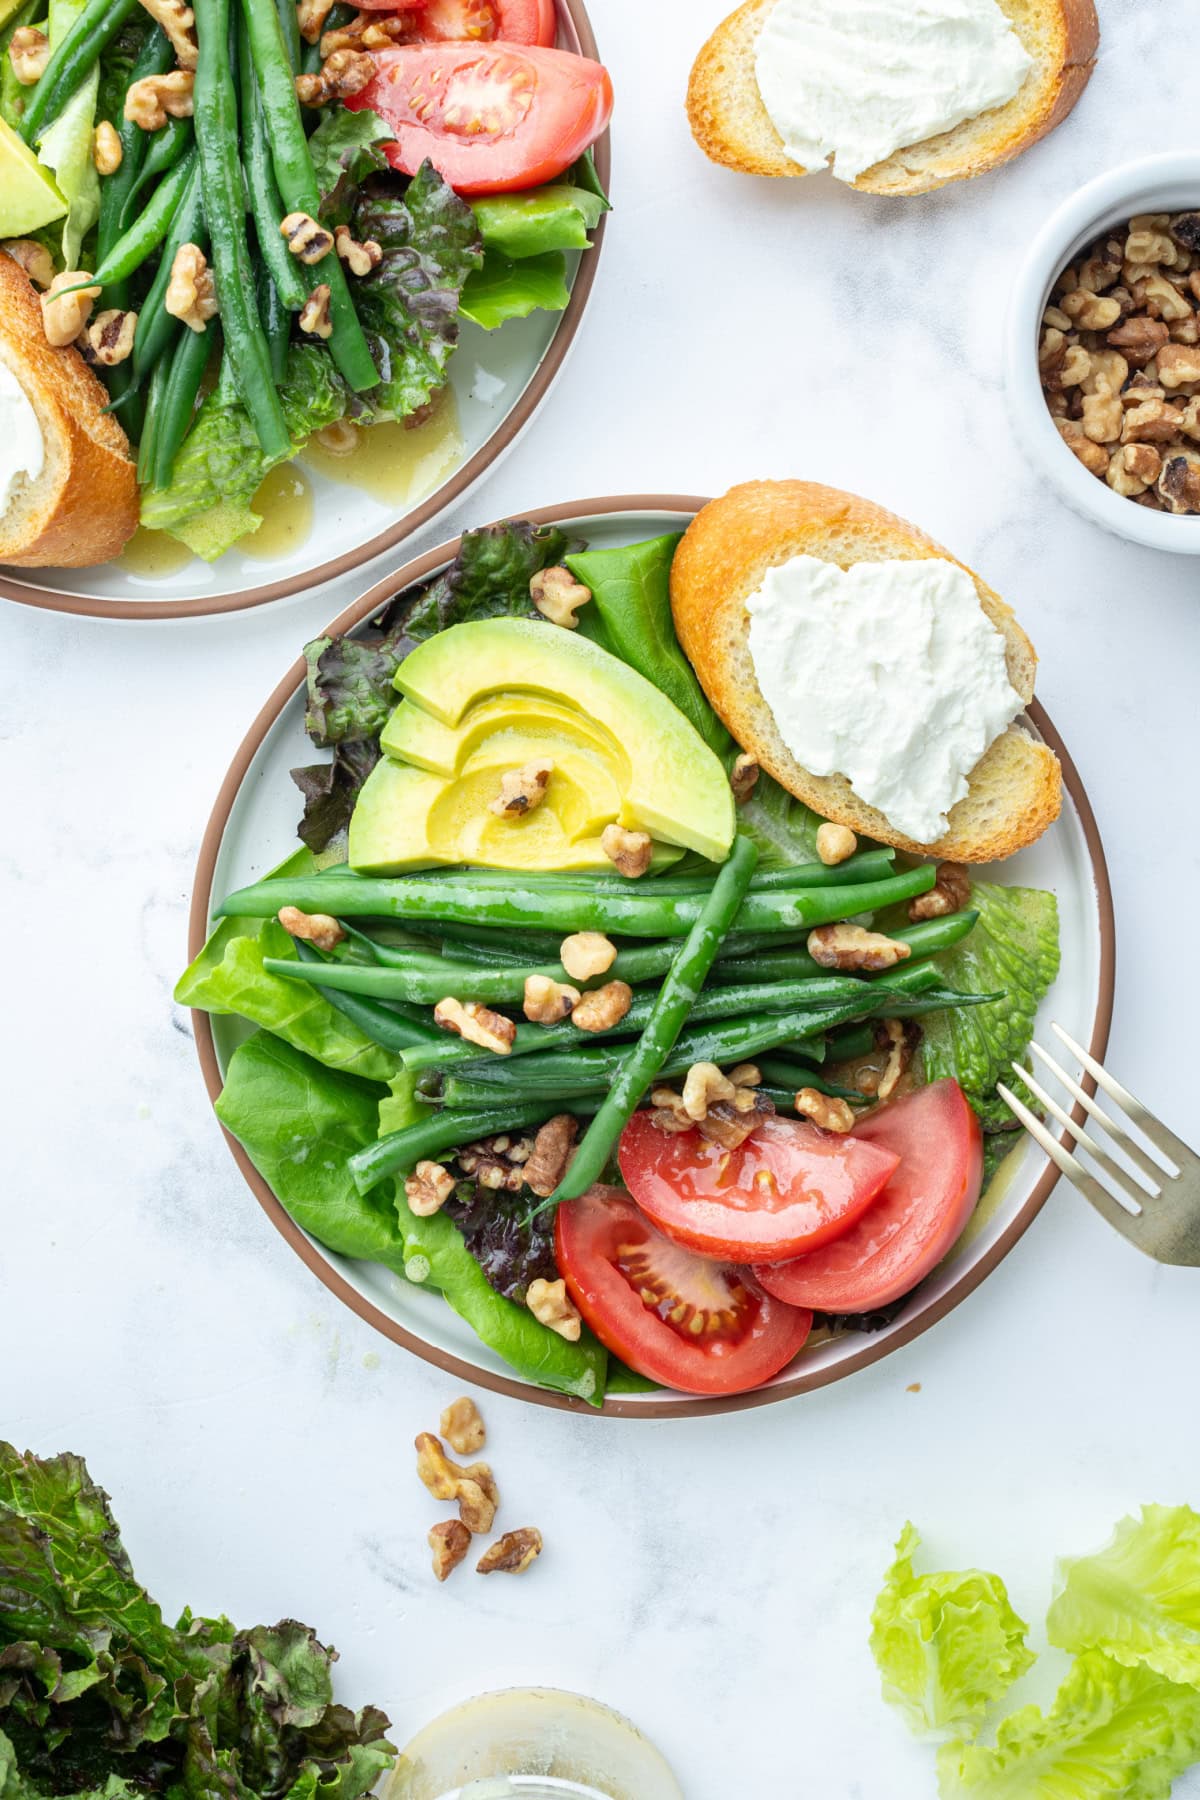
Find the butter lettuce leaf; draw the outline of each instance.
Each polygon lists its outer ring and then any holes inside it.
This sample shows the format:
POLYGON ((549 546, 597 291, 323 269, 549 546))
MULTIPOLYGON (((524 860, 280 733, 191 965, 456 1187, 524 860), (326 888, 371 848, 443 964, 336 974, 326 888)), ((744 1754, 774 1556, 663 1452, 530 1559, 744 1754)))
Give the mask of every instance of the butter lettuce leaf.
POLYGON ((493 249, 487 249, 480 268, 470 274, 463 286, 459 306, 461 314, 486 331, 494 331, 511 320, 523 318, 536 311, 562 312, 569 303, 570 291, 566 281, 566 261, 561 251, 553 250, 514 261, 493 249))
POLYGON ((590 248, 589 232, 595 228, 608 205, 603 197, 586 189, 563 182, 521 192, 480 197, 471 202, 485 249, 515 261, 551 252, 590 248))
POLYGON ((1120 1663, 1145 1666, 1172 1681, 1200 1687, 1200 1515, 1189 1506, 1146 1505, 1139 1519, 1127 1516, 1117 1526, 1109 1546, 1091 1555, 1064 1560, 1060 1565, 1061 1588, 1049 1610, 1047 1625, 1050 1642, 1069 1651, 1098 1648, 1120 1663))
POLYGON ((896 1555, 872 1613, 871 1648, 883 1679, 883 1697, 901 1710, 914 1733, 933 1736, 976 1732, 989 1709, 1035 1660, 1025 1643, 1027 1627, 1010 1605, 1005 1585, 998 1576, 975 1569, 916 1575, 912 1562, 921 1541, 912 1524, 906 1524, 896 1547, 896 1555))
POLYGON ((1173 1683, 1143 1667, 1129 1668, 1095 1650, 1077 1657, 1046 1714, 1035 1705, 1016 1712, 999 1726, 995 1747, 958 1742, 944 1746, 938 1756, 939 1794, 946 1800, 1168 1800, 1175 1778, 1200 1757, 1200 1693, 1190 1686, 1173 1683))
POLYGON ((931 1014, 925 1019, 921 1058, 925 1079, 931 1082, 949 1075, 958 1080, 986 1129, 1005 1130, 1011 1127, 1011 1114, 995 1092, 997 1080, 1012 1081, 1011 1061, 1022 1058, 1032 1037, 1037 1010, 1058 974, 1060 959, 1057 901, 1051 892, 972 881, 970 905, 979 911, 978 923, 961 943, 933 960, 947 986, 974 993, 1004 991, 1004 998, 981 1006, 931 1014))
POLYGON ((99 84, 99 68, 93 68, 63 109, 38 138, 37 159, 51 174, 68 210, 62 224, 60 256, 66 270, 79 267, 84 238, 99 217, 101 183, 91 155, 99 84))

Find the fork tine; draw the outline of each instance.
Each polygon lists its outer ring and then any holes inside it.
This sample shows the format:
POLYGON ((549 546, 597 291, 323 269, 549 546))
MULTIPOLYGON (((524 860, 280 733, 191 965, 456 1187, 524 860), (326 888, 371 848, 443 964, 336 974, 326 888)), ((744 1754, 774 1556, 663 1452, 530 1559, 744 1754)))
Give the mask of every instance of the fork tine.
POLYGON ((1037 1057, 1121 1148, 1123 1152, 1154 1185, 1153 1194, 1160 1194, 1165 1179, 1172 1179, 1171 1174, 1145 1152, 1132 1136, 1120 1119, 1114 1119, 1035 1041, 1029 1046, 1037 1057))
POLYGON ((997 1091, 1041 1148, 1110 1225, 1140 1248, 1136 1234, 1138 1220, 1119 1204, 1064 1145, 1050 1133, 1032 1111, 1004 1084, 997 1082, 997 1091))
POLYGON ((1131 1178, 1083 1128, 1078 1125, 1026 1068, 1013 1061, 1012 1066, 1047 1110, 1073 1137, 1076 1149, 1081 1147, 1087 1150, 1112 1185, 1141 1207, 1145 1198, 1157 1198, 1163 1189, 1138 1176, 1131 1178), (1136 1179, 1141 1192, 1136 1194, 1130 1191, 1130 1179, 1136 1179))
POLYGON ((1124 1108, 1133 1122, 1143 1133, 1158 1156, 1175 1165, 1170 1172, 1176 1174, 1189 1165, 1195 1154, 1186 1143, 1161 1122, 1148 1108, 1111 1076, 1102 1066, 1057 1023, 1053 1021, 1052 1029, 1078 1059, 1107 1095, 1124 1108))

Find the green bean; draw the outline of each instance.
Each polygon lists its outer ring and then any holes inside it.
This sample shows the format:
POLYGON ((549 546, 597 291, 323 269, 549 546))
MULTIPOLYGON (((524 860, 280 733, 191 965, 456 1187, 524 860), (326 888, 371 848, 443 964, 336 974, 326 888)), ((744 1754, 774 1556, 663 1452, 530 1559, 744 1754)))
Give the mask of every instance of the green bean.
MULTIPOLYGON (((440 958, 414 958, 378 966, 338 963, 312 975, 291 970, 299 979, 312 979, 319 984, 383 999, 430 1005, 449 997, 495 1004, 518 1004, 523 1001, 526 979, 538 975, 561 981, 565 976, 560 962, 529 966, 481 968, 450 963, 440 958)), ((604 979, 623 979, 630 985, 664 975, 671 965, 678 945, 666 942, 620 953, 604 979)))
MULTIPOLYGON (((477 889, 433 875, 381 878, 328 873, 317 877, 272 877, 229 895, 217 910, 221 916, 274 916, 283 904, 349 918, 431 919, 570 932, 589 929, 642 938, 684 937, 701 915, 707 901, 697 896, 658 896, 649 891, 610 892, 599 884, 590 889, 533 892, 515 884, 509 889, 477 889)), ((737 917, 744 929, 796 930, 839 920, 926 893, 935 884, 936 868, 930 863, 876 882, 745 895, 737 917)))
POLYGON ((20 134, 27 144, 33 144, 41 127, 55 118, 90 73, 105 48, 137 8, 140 0, 90 0, 53 51, 28 103, 19 127, 20 134))
POLYGON ((256 270, 256 293, 260 316, 267 339, 272 373, 277 385, 282 382, 286 371, 291 332, 291 315, 284 304, 275 284, 261 263, 256 270))
POLYGON ((794 1086, 786 1085, 780 1087, 768 1083, 757 1090, 771 1100, 778 1111, 788 1115, 793 1114, 796 1093, 806 1087, 831 1097, 844 1099, 861 1106, 869 1104, 868 1097, 860 1091, 840 1085, 811 1070, 802 1071, 801 1079, 794 1086))
MULTIPOLYGON (((280 195, 287 212, 303 211, 316 219, 320 209, 320 195, 296 96, 293 71, 274 0, 242 0, 280 195)), ((380 379, 356 313, 340 260, 332 254, 322 263, 322 280, 330 289, 330 313, 333 329, 327 345, 342 376, 355 391, 364 391, 377 385, 380 379)), ((208 0, 209 4, 221 4, 224 0, 208 0)))
MULTIPOLYGON (((821 972, 823 965, 818 964, 803 950, 758 954, 720 963, 712 978, 715 982, 732 983, 759 980, 801 980, 821 972)), ((967 909, 958 913, 890 930, 885 934, 890 938, 908 944, 911 954, 906 963, 934 955, 951 947, 969 934, 979 916, 976 910, 967 909)))
MULTIPOLYGON (((300 72, 303 43, 300 30, 296 0, 276 0, 277 8, 281 30, 289 63, 294 74, 300 72)), ((324 29, 332 28, 327 19, 324 29)))
MULTIPOLYGON (((868 984, 844 975, 824 981, 706 990, 699 995, 689 1014, 689 1021, 781 1012, 843 1002, 866 991, 868 984)), ((594 1040, 633 1036, 642 1032, 651 1019, 659 997, 657 993, 637 994, 625 1016, 607 1031, 584 1033, 568 1019, 557 1025, 517 1024, 515 1039, 506 1059, 582 1046, 594 1040)), ((407 1068, 421 1070, 480 1060, 478 1048, 464 1039, 440 1034, 441 1041, 416 1046, 404 1059, 407 1068)))
MULTIPOLYGON (((452 867, 424 872, 442 882, 475 892, 496 889, 503 891, 518 883, 524 891, 558 893, 564 889, 649 894, 657 896, 707 896, 722 865, 713 864, 709 873, 648 875, 635 881, 612 870, 524 871, 452 867)), ((756 871, 748 887, 750 893, 855 884, 883 879, 889 874, 895 853, 889 848, 859 854, 841 865, 826 865, 819 862, 756 871)), ((343 868, 331 868, 322 872, 319 879, 329 879, 346 872, 343 868)))
POLYGON ((150 379, 143 427, 140 440, 137 467, 137 478, 140 486, 149 486, 152 480, 155 460, 156 435, 164 397, 170 374, 170 359, 163 357, 155 367, 150 379))
MULTIPOLYGON (((90 282, 78 286, 98 284, 104 287, 129 279, 167 237, 192 178, 195 156, 194 151, 164 179, 137 219, 120 237, 101 261, 90 282)), ((77 290, 68 288, 60 291, 69 293, 77 290)))
POLYGON ((240 100, 242 162, 251 212, 254 219, 260 255, 286 310, 298 313, 308 301, 309 285, 296 258, 291 253, 279 230, 284 212, 276 182, 261 99, 254 70, 244 13, 238 13, 238 68, 240 100))
POLYGON ((868 1026, 855 1024, 829 1033, 825 1040, 827 1062, 838 1062, 849 1061, 871 1053, 875 1047, 873 1030, 868 1026))
POLYGON ((204 236, 204 205, 199 161, 192 161, 188 183, 162 247, 158 270, 149 292, 139 312, 132 357, 134 376, 139 380, 155 367, 182 327, 180 320, 165 311, 164 301, 176 253, 183 244, 194 243, 202 248, 207 240, 204 236))
MULTIPOLYGON (((125 213, 138 186, 147 148, 147 135, 136 122, 122 117, 116 124, 122 153, 119 168, 101 180, 100 212, 97 227, 97 259, 101 266, 123 233, 125 213)), ((130 85, 151 75, 164 73, 174 66, 174 50, 160 26, 152 24, 135 61, 130 76, 130 85)))
MULTIPOLYGON (((444 1041, 444 1034, 430 1021, 411 1023, 384 1005, 349 995, 331 992, 326 995, 331 1004, 375 1043, 398 1054, 430 1039, 444 1041)), ((305 962, 321 961, 320 952, 303 940, 295 940, 298 957, 305 962)))
POLYGON ((591 1105, 535 1102, 456 1112, 444 1110, 401 1130, 386 1134, 349 1157, 347 1166, 360 1193, 366 1194, 385 1178, 411 1171, 419 1160, 438 1157, 460 1145, 502 1132, 517 1131, 541 1124, 556 1113, 567 1111, 585 1117, 595 1109, 591 1105))
MULTIPOLYGON (((792 1095, 805 1085, 815 1085, 818 1071, 797 1057, 788 1057, 774 1053, 757 1059, 757 1064, 764 1083, 789 1091, 792 1095)), ((826 1092, 828 1088, 822 1087, 819 1091, 826 1092)))
POLYGON ((191 426, 198 394, 214 344, 220 341, 220 325, 216 320, 199 332, 186 329, 165 362, 169 364, 169 376, 162 396, 155 435, 153 485, 161 491, 170 485, 176 457, 191 426))
POLYGON ((759 854, 751 839, 738 835, 661 989, 641 1037, 623 1056, 601 1107, 585 1133, 574 1157, 548 1204, 555 1204, 578 1197, 602 1174, 616 1141, 638 1103, 666 1063, 695 1004, 723 938, 743 903, 759 854))
POLYGON ((149 140, 144 161, 125 208, 122 224, 132 211, 141 192, 154 181, 172 170, 194 144, 193 119, 168 117, 164 125, 152 133, 140 132, 141 138, 149 140))
POLYGON ((291 438, 272 377, 268 348, 253 297, 253 275, 245 229, 245 199, 238 150, 238 112, 233 73, 229 65, 230 0, 198 0, 195 8, 200 52, 194 90, 194 117, 205 208, 212 248, 212 269, 225 350, 241 400, 251 419, 262 450, 269 459, 284 460, 291 454, 291 438))

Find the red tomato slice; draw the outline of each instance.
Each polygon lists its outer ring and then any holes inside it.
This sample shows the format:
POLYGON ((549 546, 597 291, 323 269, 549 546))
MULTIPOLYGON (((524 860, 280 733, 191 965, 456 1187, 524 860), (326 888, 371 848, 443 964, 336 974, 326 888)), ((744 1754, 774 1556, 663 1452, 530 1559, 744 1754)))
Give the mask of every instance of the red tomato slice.
POLYGON ((396 141, 383 147, 390 165, 412 176, 426 159, 462 194, 505 192, 539 185, 560 175, 603 133, 612 109, 612 85, 605 68, 591 60, 552 48, 456 45, 405 46, 374 53, 378 73, 368 86, 346 102, 353 111, 371 107, 395 133, 396 141))
POLYGON ((899 1167, 879 1198, 850 1231, 825 1247, 781 1266, 755 1268, 755 1274, 768 1291, 791 1304, 834 1313, 869 1312, 905 1295, 941 1261, 963 1230, 978 1201, 982 1174, 981 1128, 956 1081, 946 1078, 877 1110, 856 1126, 853 1137, 899 1154, 899 1167))
POLYGON ((898 1165, 898 1154, 857 1138, 826 1133, 806 1121, 770 1117, 738 1148, 730 1151, 705 1141, 697 1131, 668 1136, 653 1124, 650 1112, 635 1113, 622 1135, 618 1154, 623 1179, 640 1209, 671 1239, 702 1255, 744 1263, 762 1261, 781 1262, 828 1242, 848 1229, 878 1197, 898 1165))
MULTIPOLYGON (((361 10, 395 12, 415 10, 425 4, 427 0, 355 0, 361 10)), ((415 35, 419 28, 414 20, 412 28, 415 35)))
POLYGON ((526 45, 554 46, 557 34, 556 0, 361 0, 368 10, 398 10, 421 6, 421 18, 414 22, 414 42, 464 41, 481 42, 502 41, 526 45))
POLYGON ((697 1257, 661 1236, 621 1190, 595 1185, 579 1199, 560 1205, 556 1219, 556 1259, 577 1307, 598 1338, 637 1372, 666 1386, 696 1394, 728 1394, 756 1387, 786 1366, 799 1351, 811 1330, 812 1314, 771 1299, 744 1270, 697 1257))

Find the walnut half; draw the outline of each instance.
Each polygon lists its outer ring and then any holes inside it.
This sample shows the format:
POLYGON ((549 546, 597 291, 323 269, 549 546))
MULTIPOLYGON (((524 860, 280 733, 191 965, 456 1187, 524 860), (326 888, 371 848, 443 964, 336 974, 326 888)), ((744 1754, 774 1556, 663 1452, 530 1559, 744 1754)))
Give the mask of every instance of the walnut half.
POLYGON ((838 1097, 826 1095, 812 1087, 801 1089, 795 1096, 795 1108, 798 1113, 807 1118, 823 1130, 839 1134, 848 1133, 853 1127, 855 1116, 848 1102, 838 1097))
POLYGON ((614 823, 605 827, 601 835, 601 849, 621 874, 630 879, 640 878, 649 869, 653 854, 653 841, 646 833, 627 830, 614 823))
POLYGON ((516 1529, 506 1533, 486 1551, 476 1564, 477 1573, 488 1574, 495 1572, 521 1573, 527 1570, 542 1551, 543 1541, 540 1532, 534 1527, 516 1529))
POLYGON ((578 1133, 578 1121, 570 1114, 561 1114, 554 1117, 541 1126, 536 1135, 532 1154, 524 1165, 525 1184, 540 1198, 547 1198, 554 1193, 567 1169, 578 1133))
POLYGON ((530 1283, 526 1295, 526 1303, 529 1310, 538 1321, 567 1341, 577 1342, 581 1334, 581 1316, 566 1291, 565 1279, 560 1278, 552 1282, 539 1277, 530 1283))
POLYGON ((452 997, 446 997, 435 1006, 433 1014, 434 1022, 443 1029, 454 1033, 464 1039, 496 1054, 509 1055, 515 1038, 516 1026, 510 1019, 475 1002, 463 1003, 452 997))
POLYGON ((943 862, 937 866, 935 887, 909 901, 908 916, 914 922, 949 915, 967 906, 970 902, 971 888, 969 873, 963 865, 951 862, 943 862))
POLYGON ((550 622, 568 629, 577 628, 579 609, 592 600, 592 591, 577 580, 565 566, 557 565, 539 571, 531 578, 529 586, 530 595, 537 610, 550 622))
POLYGON ((476 1462, 462 1468, 447 1457, 440 1440, 431 1433, 420 1433, 415 1439, 418 1477, 436 1499, 456 1501, 461 1520, 469 1532, 480 1535, 491 1530, 500 1500, 490 1465, 476 1462))
POLYGON ((310 942, 321 951, 331 951, 345 939, 345 932, 336 918, 322 914, 307 914, 293 906, 284 906, 278 913, 278 921, 291 937, 310 942))
POLYGON ((819 966, 841 970, 863 970, 873 972, 889 968, 911 955, 910 947, 902 942, 853 924, 841 923, 818 927, 810 932, 807 941, 808 953, 819 966))
POLYGON ((474 1454, 483 1448, 486 1440, 486 1431, 482 1417, 474 1400, 468 1396, 461 1396, 443 1410, 440 1417, 440 1427, 442 1435, 458 1455, 474 1454))
POLYGON ((461 1520, 453 1519, 434 1525, 426 1536, 433 1554, 432 1567, 438 1582, 444 1582, 452 1571, 464 1560, 470 1547, 471 1534, 461 1520))

